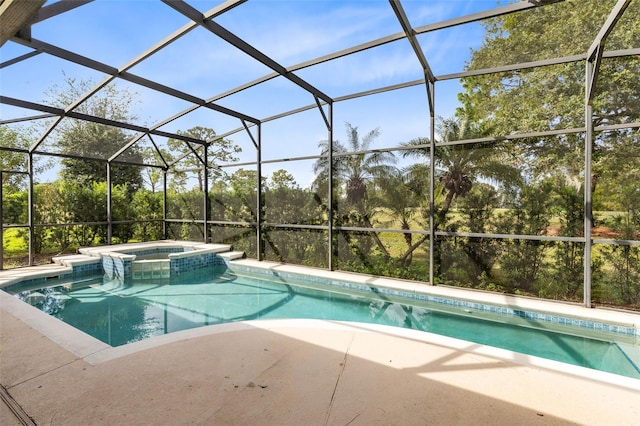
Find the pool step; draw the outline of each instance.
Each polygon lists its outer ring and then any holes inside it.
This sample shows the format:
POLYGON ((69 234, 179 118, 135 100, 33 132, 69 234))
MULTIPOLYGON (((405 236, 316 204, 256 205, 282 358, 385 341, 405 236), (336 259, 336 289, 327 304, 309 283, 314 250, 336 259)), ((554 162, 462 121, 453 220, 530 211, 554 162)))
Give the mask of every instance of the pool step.
POLYGON ((59 265, 66 266, 71 266, 69 267, 84 265, 100 263, 101 259, 100 257, 90 256, 88 255, 78 254, 76 255, 71 255, 57 256, 52 258, 52 262, 59 265))
POLYGON ((630 344, 622 342, 615 343, 618 348, 625 356, 630 362, 636 370, 640 373, 640 347, 630 344))
POLYGON ((0 271, 0 288, 1 288, 18 283, 32 280, 58 278, 70 275, 73 271, 72 267, 60 265, 61 264, 45 264, 47 265, 42 265, 23 268, 18 268, 0 271))
POLYGON ((246 257, 246 253, 243 251, 227 251, 229 252, 218 253, 218 256, 225 259, 232 260, 239 259, 243 259, 246 257))

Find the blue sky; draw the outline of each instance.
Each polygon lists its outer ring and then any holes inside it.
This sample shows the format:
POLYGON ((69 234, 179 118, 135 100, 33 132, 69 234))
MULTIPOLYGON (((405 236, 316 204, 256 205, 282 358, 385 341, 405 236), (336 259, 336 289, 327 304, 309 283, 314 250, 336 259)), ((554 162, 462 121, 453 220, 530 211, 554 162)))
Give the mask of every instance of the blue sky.
MULTIPOLYGON (((251 0, 220 16, 215 21, 286 67, 375 39, 400 32, 401 28, 387 0, 251 0)), ((33 37, 119 68, 187 23, 187 19, 162 2, 149 0, 98 0, 33 27, 33 37)), ((205 99, 267 74, 272 71, 202 28, 196 28, 159 53, 132 68, 130 72, 205 99)), ((408 42, 403 40, 296 72, 302 78, 332 98, 423 78, 421 67, 408 42)), ((429 134, 425 87, 418 86, 394 92, 337 103, 334 109, 334 139, 345 140, 345 122, 358 127, 363 134, 374 128, 382 130, 375 148, 393 147, 402 142, 429 134)), ((0 70, 2 95, 37 102, 47 103, 45 91, 68 77, 99 82, 105 75, 43 54, 30 59, 0 70)), ((320 112, 313 110, 263 125, 263 159, 287 158, 318 154, 317 143, 328 137, 320 112)), ((313 96, 280 76, 262 85, 220 100, 218 104, 260 119, 314 103, 313 96)), ((471 49, 481 46, 483 32, 480 24, 468 24, 420 36, 419 41, 434 73, 438 75, 461 71, 471 49)), ((415 27, 496 7, 496 0, 444 0, 438 1, 404 0, 402 4, 411 23, 415 27)), ((135 92, 140 100, 136 113, 142 123, 150 126, 186 108, 190 104, 142 87, 119 80, 118 86, 135 92)), ((237 119, 207 110, 199 109, 163 127, 167 131, 185 130, 196 125, 210 127, 220 134, 242 126, 237 119)), ((460 88, 456 80, 436 84, 437 115, 448 116, 454 113, 460 88)), ((275 168, 288 168, 303 187, 312 180, 311 160, 264 167, 266 175, 275 168)), ((255 152, 248 137, 240 132, 230 138, 243 148, 242 161, 255 160, 255 152)), ((0 49, 1 60, 5 61, 31 50, 9 41, 0 49)), ((0 105, 2 120, 34 113, 0 105)), ((194 1, 188 3, 204 13, 220 2, 194 1)))

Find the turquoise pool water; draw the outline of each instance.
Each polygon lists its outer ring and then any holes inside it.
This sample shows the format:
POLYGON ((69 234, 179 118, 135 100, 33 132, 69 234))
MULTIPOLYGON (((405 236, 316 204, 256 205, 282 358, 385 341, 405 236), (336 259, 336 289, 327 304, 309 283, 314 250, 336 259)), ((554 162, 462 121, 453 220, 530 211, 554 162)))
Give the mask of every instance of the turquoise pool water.
POLYGON ((17 288, 12 291, 17 297, 112 346, 118 346, 159 335, 202 326, 248 320, 290 318, 324 319, 382 324, 420 330, 635 378, 640 378, 639 360, 633 358, 640 352, 636 342, 579 336, 545 329, 545 325, 528 322, 513 325, 513 320, 461 309, 457 311, 426 302, 401 300, 380 294, 321 290, 307 283, 300 285, 280 280, 268 281, 259 277, 233 275, 219 268, 210 268, 168 279, 123 282, 98 276, 70 282, 47 282, 46 287, 17 288))

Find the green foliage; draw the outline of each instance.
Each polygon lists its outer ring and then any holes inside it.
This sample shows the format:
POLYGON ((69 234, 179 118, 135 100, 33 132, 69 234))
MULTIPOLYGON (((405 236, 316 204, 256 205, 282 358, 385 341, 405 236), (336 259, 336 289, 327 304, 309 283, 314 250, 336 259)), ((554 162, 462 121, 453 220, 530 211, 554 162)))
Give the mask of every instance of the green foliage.
MULTIPOLYGON (((141 220, 154 220, 163 219, 162 194, 151 191, 141 190, 135 193, 133 197, 131 206, 133 215, 132 219, 141 220)), ((162 228, 162 224, 158 222, 151 222, 143 221, 134 225, 134 239, 141 241, 150 241, 163 239, 162 228)))
MULTIPOLYGON (((242 151, 240 147, 236 145, 229 139, 217 138, 213 129, 200 126, 196 126, 185 131, 177 131, 177 135, 186 136, 210 143, 207 147, 207 166, 209 173, 209 178, 214 181, 222 177, 223 173, 220 169, 216 167, 219 164, 231 163, 238 160, 236 155, 242 151)), ((168 139, 168 145, 172 153, 164 153, 165 160, 169 161, 173 158, 180 159, 178 163, 179 169, 174 174, 174 180, 173 184, 183 189, 187 174, 182 169, 195 170, 198 183, 198 189, 204 192, 204 144, 198 144, 176 139, 168 139)))
MULTIPOLYGON (((545 235, 552 219, 551 207, 553 206, 553 182, 546 180, 538 184, 521 186, 508 197, 508 204, 509 208, 501 217, 501 225, 506 232, 518 235, 545 235)), ((514 291, 520 289, 526 292, 536 291, 540 273, 545 267, 546 249, 548 244, 543 241, 528 239, 511 239, 504 242, 502 255, 500 259, 501 269, 507 281, 507 288, 514 291)))
MULTIPOLYGON (((347 143, 343 144, 337 140, 332 142, 333 157, 333 164, 329 166, 328 157, 330 145, 327 141, 322 141, 318 144, 322 151, 322 156, 314 165, 313 169, 317 176, 314 183, 313 188, 324 187, 328 181, 329 169, 333 167, 335 198, 333 203, 335 226, 355 226, 373 228, 377 206, 369 196, 375 186, 374 182, 379 182, 379 178, 390 175, 395 170, 392 166, 397 160, 391 152, 377 151, 370 151, 374 140, 380 135, 380 129, 369 130, 362 138, 357 128, 346 122, 347 138, 347 143)), ((363 261, 372 243, 381 254, 388 259, 390 255, 387 249, 376 233, 365 234, 345 232, 334 242, 335 250, 348 257, 353 256, 363 261)))
POLYGON ((3 188, 3 195, 2 206, 3 214, 2 223, 9 224, 26 224, 28 220, 28 195, 26 191, 9 191, 10 187, 8 186, 3 188))
MULTIPOLYGON (((627 227, 617 226, 616 221, 635 217, 640 165, 637 160, 638 132, 633 129, 596 132, 593 149, 591 188, 584 188, 585 133, 573 133, 523 140, 511 146, 513 164, 517 166, 526 185, 516 180, 504 188, 503 202, 507 209, 497 220, 501 222, 498 228, 516 235, 545 235, 552 228, 561 236, 579 237, 584 235, 585 213, 584 209, 585 191, 593 192, 593 207, 615 212, 604 217, 605 223, 618 239, 637 239, 640 235, 640 226, 629 220, 627 227)), ((584 61, 463 78, 464 92, 458 95, 462 105, 457 114, 490 131, 485 136, 500 136, 520 133, 584 127, 585 114, 584 85, 585 78, 584 61)), ((486 32, 482 46, 473 52, 467 68, 479 69, 564 56, 585 54, 615 4, 615 0, 589 1, 569 1, 517 13, 503 15, 483 22, 486 32)), ((498 264, 508 289, 518 289, 544 297, 580 300, 584 270, 584 243, 572 241, 550 243, 531 239, 509 239, 503 242, 498 264)), ((640 87, 637 83, 640 72, 640 60, 636 57, 606 58, 602 61, 592 106, 594 125, 635 122, 640 119, 640 87)), ((600 249, 602 258, 592 257, 591 272, 597 296, 620 302, 629 300, 623 290, 610 279, 601 279, 604 268, 611 277, 622 274, 625 264, 630 277, 634 267, 632 252, 614 244, 610 250, 600 249)), ((627 49, 640 45, 640 22, 629 7, 605 43, 604 49, 627 49)))
MULTIPOLYGON (((607 268, 603 280, 604 287, 611 290, 600 295, 601 301, 611 303, 621 302, 626 305, 640 308, 640 246, 610 244, 601 249, 601 257, 607 268)), ((614 230, 627 239, 636 239, 640 228, 640 213, 638 209, 640 201, 636 198, 632 203, 633 208, 623 216, 614 217, 610 224, 614 230)))
POLYGON ((28 149, 29 143, 24 132, 9 128, 8 126, 0 125, 0 170, 4 171, 2 174, 2 180, 1 184, 8 189, 12 189, 16 190, 26 179, 27 175, 15 173, 8 173, 8 171, 21 171, 23 172, 27 170, 27 155, 22 153, 11 150, 2 150, 2 148, 28 149))
POLYGON ((612 303, 621 302, 626 305, 636 307, 640 307, 640 247, 636 246, 622 245, 610 245, 602 250, 602 255, 610 269, 605 275, 604 284, 613 291, 609 294, 601 296, 601 301, 612 303))
MULTIPOLYGON (((461 211, 464 217, 463 222, 463 226, 475 233, 488 233, 492 231, 493 212, 497 205, 498 200, 496 191, 491 185, 485 184, 479 184, 474 186, 474 190, 465 197, 461 211)), ((470 271, 470 278, 472 282, 477 283, 484 277, 485 281, 490 280, 492 276, 492 271, 498 252, 500 243, 496 239, 483 237, 474 237, 462 238, 461 243, 463 250, 471 262, 473 267, 470 271)))
MULTIPOLYGON (((410 230, 413 222, 421 219, 420 212, 428 209, 427 197, 423 194, 428 188, 428 175, 424 173, 419 173, 420 167, 415 167, 409 170, 394 169, 388 175, 384 175, 379 178, 372 199, 374 204, 386 208, 390 213, 390 220, 383 219, 381 223, 384 227, 397 226, 406 231, 410 230)), ((406 246, 406 252, 396 262, 398 266, 409 266, 413 259, 413 234, 404 232, 403 236, 406 246)), ((428 228, 428 222, 422 222, 423 228, 428 228)))
POLYGON ((21 230, 16 228, 9 229, 5 229, 3 232, 3 247, 5 256, 16 256, 24 253, 28 250, 28 246, 27 242, 23 237, 22 239, 21 230))
MULTIPOLYGON (((507 71, 485 76, 465 78, 462 83, 465 91, 460 97, 466 112, 472 112, 475 120, 483 120, 489 117, 499 134, 505 135, 515 129, 521 132, 584 126, 584 63, 574 63, 542 67, 526 70, 507 71)), ((534 9, 523 13, 508 14, 485 21, 486 34, 482 47, 473 52, 467 68, 474 69, 580 54, 586 52, 615 4, 615 0, 589 0, 566 2, 534 9)), ((640 113, 637 78, 626 77, 628 73, 637 77, 640 63, 637 59, 603 60, 597 88, 597 95, 593 103, 596 125, 615 120, 622 114, 637 118, 640 113), (620 70, 620 62, 626 63, 620 70)), ((612 32, 604 48, 609 49, 631 48, 640 45, 640 22, 633 18, 633 10, 627 10, 616 31, 612 32)))
POLYGON ((167 217, 170 219, 181 219, 186 221, 179 225, 179 230, 171 227, 172 233, 169 238, 200 241, 203 240, 204 230, 202 223, 194 223, 197 221, 202 221, 204 217, 204 194, 200 191, 196 189, 184 192, 173 190, 169 190, 167 196, 167 217))
MULTIPOLYGON (((114 156, 133 136, 122 129, 97 123, 67 118, 59 123, 56 128, 57 144, 60 151, 64 154, 79 156, 74 158, 65 158, 62 163, 61 177, 65 180, 89 186, 93 183, 106 182, 106 160, 114 156)), ((121 90, 114 85, 108 85, 98 93, 76 107, 76 111, 110 120, 124 122, 135 122, 137 117, 130 112, 136 99, 128 90, 121 90)), ((52 103, 63 108, 73 103, 91 89, 94 84, 89 81, 78 81, 72 78, 66 78, 64 89, 54 85, 48 93, 52 103)), ((130 195, 142 186, 142 180, 139 170, 123 164, 112 163, 111 168, 112 184, 117 185, 127 185, 130 195)), ((117 160, 142 163, 142 156, 138 148, 133 145, 116 157, 117 160)))

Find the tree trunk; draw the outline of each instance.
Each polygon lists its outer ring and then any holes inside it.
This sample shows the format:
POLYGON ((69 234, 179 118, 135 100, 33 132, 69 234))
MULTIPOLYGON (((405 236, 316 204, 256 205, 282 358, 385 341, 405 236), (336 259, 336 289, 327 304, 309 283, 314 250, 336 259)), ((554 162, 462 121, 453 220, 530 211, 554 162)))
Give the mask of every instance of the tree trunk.
MULTIPOLYGON (((383 254, 385 258, 385 259, 389 259, 390 255, 388 251, 380 239, 377 233, 376 232, 372 232, 373 238, 377 246, 383 254)), ((363 218, 365 223, 365 226, 369 228, 373 228, 373 225, 372 225, 370 220, 368 214, 363 214, 363 218)))
POLYGON ((406 262, 407 258, 412 255, 413 251, 416 249, 423 243, 428 239, 429 235, 423 235, 415 244, 411 245, 403 255, 403 256, 396 261, 400 264, 406 262))

